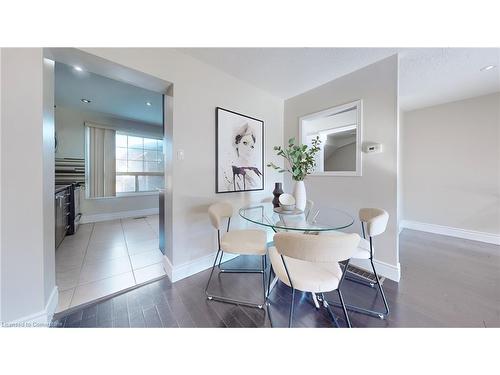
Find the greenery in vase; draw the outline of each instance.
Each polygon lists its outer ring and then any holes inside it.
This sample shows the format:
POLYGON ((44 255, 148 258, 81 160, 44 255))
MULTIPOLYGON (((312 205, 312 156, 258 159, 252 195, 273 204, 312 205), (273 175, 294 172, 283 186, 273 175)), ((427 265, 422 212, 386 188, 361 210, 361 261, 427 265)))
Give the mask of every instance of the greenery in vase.
POLYGON ((284 148, 280 146, 275 146, 273 150, 277 151, 277 155, 284 157, 288 164, 289 165, 282 168, 271 162, 266 166, 279 170, 280 173, 287 172, 291 173, 292 177, 295 181, 302 181, 308 174, 312 173, 316 165, 315 156, 320 150, 319 146, 321 142, 318 136, 317 138, 312 139, 311 146, 303 145, 295 145, 295 138, 289 138, 288 147, 284 148))

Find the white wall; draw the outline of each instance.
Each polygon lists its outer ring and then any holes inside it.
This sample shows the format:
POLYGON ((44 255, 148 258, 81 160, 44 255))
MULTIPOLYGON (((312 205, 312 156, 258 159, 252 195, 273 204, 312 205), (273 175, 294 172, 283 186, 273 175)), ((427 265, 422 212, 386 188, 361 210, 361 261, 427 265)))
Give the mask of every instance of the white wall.
MULTIPOLYGON (((84 158, 85 154, 85 138, 84 123, 87 121, 108 126, 113 128, 142 136, 159 137, 163 137, 163 130, 162 126, 140 123, 110 116, 106 114, 92 111, 83 111, 75 109, 57 106, 55 112, 55 122, 58 145, 56 157, 67 157, 84 158)), ((158 194, 138 195, 126 197, 110 197, 95 199, 86 199, 83 193, 81 201, 82 221, 87 222, 96 220, 100 220, 107 217, 123 217, 127 216, 127 212, 134 211, 148 210, 151 213, 158 209, 158 194)))
POLYGON ((57 290, 55 286, 54 252, 53 239, 54 235, 53 160, 53 148, 48 138, 53 124, 49 100, 44 102, 44 95, 54 91, 52 86, 43 87, 43 75, 53 75, 50 65, 44 67, 42 49, 29 48, 27 49, 3 49, 1 56, 1 147, 1 220, 1 299, 0 307, 2 321, 11 321, 24 318, 43 321, 48 318, 46 314, 57 305, 57 290), (44 149, 44 137, 46 141, 44 149))
MULTIPOLYGON (((375 256, 380 268, 380 273, 397 280, 399 274, 397 216, 397 156, 398 134, 398 56, 392 56, 388 58, 285 101, 284 133, 285 139, 298 136, 299 117, 360 99, 363 99, 363 142, 381 142, 384 147, 384 152, 379 154, 362 154, 362 177, 328 177, 310 176, 305 180, 309 199, 314 199, 316 208, 324 205, 336 207, 347 211, 356 217, 361 207, 380 207, 386 209, 390 216, 387 231, 375 240, 376 251, 375 256)), ((286 178, 285 189, 291 192, 292 186, 290 178, 286 178)), ((359 220, 349 230, 359 232, 360 228, 359 220)))
POLYGON ((402 124, 403 131, 402 144, 403 204, 403 219, 407 220, 499 235, 500 231, 500 93, 488 95, 416 110, 404 113, 402 124))
MULTIPOLYGON (((173 245, 173 259, 169 259, 175 267, 202 259, 210 259, 216 248, 216 239, 214 230, 210 226, 207 215, 208 204, 220 200, 230 200, 237 207, 272 196, 274 182, 282 182, 282 176, 271 169, 265 169, 265 190, 261 192, 215 194, 215 107, 219 106, 263 120, 265 124, 265 162, 278 161, 272 151, 274 145, 282 144, 283 136, 283 101, 227 74, 173 49, 142 49, 98 48, 84 50, 90 53, 149 74, 173 83, 174 106, 173 111, 173 151, 174 159, 172 167, 173 245), (184 150, 184 161, 177 160, 176 155, 179 150, 184 150)), ((245 225, 239 220, 236 212, 234 226, 245 225)))

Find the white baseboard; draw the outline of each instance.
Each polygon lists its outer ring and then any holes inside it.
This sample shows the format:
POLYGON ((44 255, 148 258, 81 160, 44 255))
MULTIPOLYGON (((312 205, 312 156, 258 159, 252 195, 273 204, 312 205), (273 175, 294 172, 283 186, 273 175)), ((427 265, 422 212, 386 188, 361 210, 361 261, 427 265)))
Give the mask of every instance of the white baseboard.
POLYGON ((36 313, 17 319, 6 324, 7 326, 18 327, 47 327, 51 322, 56 310, 58 303, 58 289, 56 285, 52 291, 50 295, 47 303, 44 309, 36 313))
POLYGON ((50 324, 55 313, 58 305, 58 297, 59 293, 58 288, 59 287, 55 286, 52 291, 45 309, 47 318, 47 322, 50 324))
POLYGON ((163 255, 163 261, 164 269, 167 275, 167 276, 170 280, 172 283, 173 271, 173 266, 170 261, 168 257, 165 255, 163 255))
POLYGON ((147 209, 135 210, 127 211, 123 211, 108 213, 98 214, 82 215, 81 223, 92 223, 96 222, 112 220, 128 218, 143 216, 154 215, 159 213, 159 208, 151 208, 147 209))
MULTIPOLYGON (((173 266, 168 257, 164 256, 164 262, 165 270, 171 282, 175 282, 208 269, 213 266, 213 263, 215 259, 216 253, 213 253, 176 266, 173 266)), ((233 259, 239 255, 233 254, 224 254, 223 258, 223 262, 233 259)))
MULTIPOLYGON (((389 279, 398 282, 400 281, 401 273, 401 268, 399 262, 396 266, 380 261, 374 259, 374 264, 378 275, 389 279)), ((354 265, 367 271, 373 273, 371 266, 368 260, 360 259, 351 259, 350 264, 354 265)))
POLYGON ((439 225, 419 222, 408 220, 402 220, 400 223, 400 228, 405 228, 420 231, 444 235, 454 237, 471 240, 487 243, 498 245, 500 245, 500 235, 496 234, 463 229, 439 225))
MULTIPOLYGON (((175 282, 210 268, 213 264, 216 253, 214 253, 174 267, 166 256, 164 256, 164 264, 167 275, 172 282, 175 282)), ((396 266, 375 260, 374 261, 378 274, 394 281, 399 282, 401 274, 400 263, 396 266)), ((351 262, 352 264, 371 272, 371 266, 367 263, 365 264, 364 260, 353 260, 351 262)), ((223 262, 233 259, 239 255, 234 254, 224 254, 223 262)))

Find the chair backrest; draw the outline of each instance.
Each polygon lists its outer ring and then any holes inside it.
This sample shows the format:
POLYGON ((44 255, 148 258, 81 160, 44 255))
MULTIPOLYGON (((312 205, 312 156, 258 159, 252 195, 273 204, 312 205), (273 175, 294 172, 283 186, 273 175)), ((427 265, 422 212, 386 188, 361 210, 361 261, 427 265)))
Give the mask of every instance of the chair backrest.
POLYGON ((279 254, 296 259, 312 262, 327 263, 339 262, 351 258, 360 241, 360 236, 356 233, 336 235, 324 234, 326 235, 317 235, 288 232, 279 232, 274 235, 274 243, 279 254))
POLYGON ((361 222, 366 224, 366 234, 371 237, 378 235, 384 232, 386 229, 389 217, 389 214, 385 210, 378 208, 362 208, 359 212, 359 218, 361 222))
POLYGON ((209 206, 208 212, 211 223, 216 230, 220 229, 223 219, 227 218, 231 218, 233 214, 233 206, 228 202, 219 202, 213 204, 209 206))

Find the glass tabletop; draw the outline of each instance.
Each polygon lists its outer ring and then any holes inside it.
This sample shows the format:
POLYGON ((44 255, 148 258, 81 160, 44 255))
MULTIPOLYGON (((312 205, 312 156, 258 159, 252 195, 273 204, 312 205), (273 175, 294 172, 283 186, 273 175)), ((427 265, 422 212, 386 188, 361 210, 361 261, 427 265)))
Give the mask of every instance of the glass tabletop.
POLYGON ((243 218, 253 223, 275 229, 309 232, 331 231, 346 228, 353 224, 354 218, 346 212, 330 207, 322 207, 307 213, 302 212, 296 213, 276 212, 271 203, 264 203, 241 208, 238 214, 243 218))

